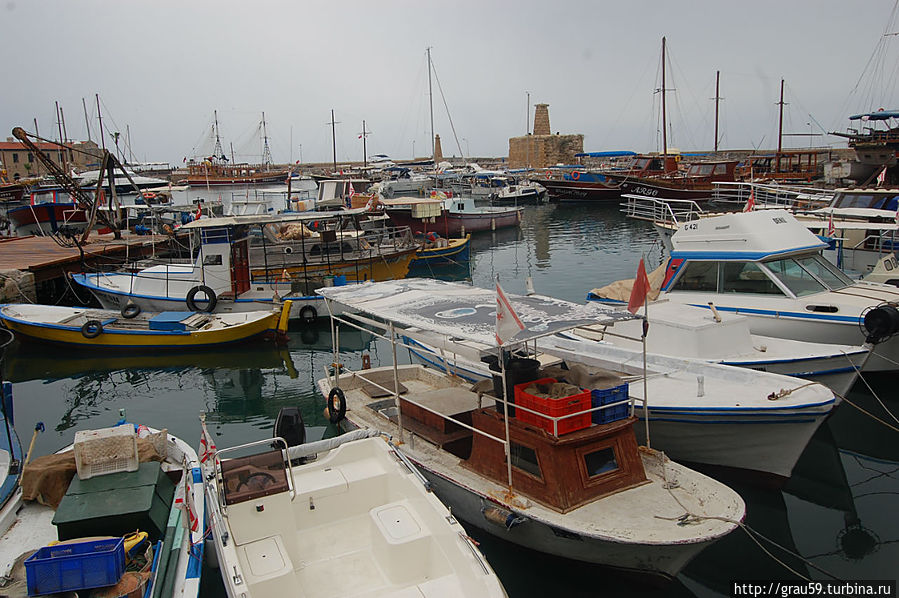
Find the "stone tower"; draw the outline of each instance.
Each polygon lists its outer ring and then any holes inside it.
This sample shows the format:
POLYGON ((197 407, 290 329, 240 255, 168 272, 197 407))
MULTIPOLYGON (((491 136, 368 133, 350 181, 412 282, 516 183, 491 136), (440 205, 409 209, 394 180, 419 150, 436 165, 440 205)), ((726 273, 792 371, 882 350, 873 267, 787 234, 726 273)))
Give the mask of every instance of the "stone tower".
POLYGON ((545 135, 550 135, 551 131, 548 112, 548 104, 541 103, 535 105, 535 110, 533 134, 536 136, 545 135))
POLYGON ((434 150, 434 154, 433 159, 436 165, 443 160, 441 144, 440 138, 439 134, 435 135, 434 150))

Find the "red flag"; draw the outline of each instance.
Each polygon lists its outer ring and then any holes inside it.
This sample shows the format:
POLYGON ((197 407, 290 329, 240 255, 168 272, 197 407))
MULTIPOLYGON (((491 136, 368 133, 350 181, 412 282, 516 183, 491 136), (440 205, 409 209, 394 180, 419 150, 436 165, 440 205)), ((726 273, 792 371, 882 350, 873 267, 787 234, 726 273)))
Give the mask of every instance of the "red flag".
POLYGON ((634 315, 644 303, 650 290, 650 284, 646 272, 643 258, 641 258, 637 271, 636 278, 630 296, 627 309, 634 315))
POLYGON ((832 238, 835 234, 835 227, 833 221, 833 212, 831 212, 829 216, 829 218, 827 230, 827 236, 832 238))
POLYGON ((198 202, 197 209, 195 216, 195 220, 197 220, 201 218, 202 213, 201 208, 201 206, 198 202))
POLYGON ((745 206, 744 207, 743 212, 752 212, 755 206, 754 192, 754 188, 752 188, 749 197, 745 206))
POLYGON ((210 436, 206 427, 205 422, 201 420, 201 425, 200 456, 199 454, 200 463, 204 463, 213 456, 217 449, 213 439, 210 436))
POLYGON ((515 312, 497 280, 496 285, 496 314, 495 335, 497 344, 501 346, 519 332, 525 329, 525 327, 518 316, 515 312))
POLYGON ((197 532, 199 528, 199 522, 193 500, 192 471, 188 469, 183 472, 185 482, 184 487, 184 495, 175 499, 175 503, 181 508, 184 514, 183 524, 192 532, 197 532))

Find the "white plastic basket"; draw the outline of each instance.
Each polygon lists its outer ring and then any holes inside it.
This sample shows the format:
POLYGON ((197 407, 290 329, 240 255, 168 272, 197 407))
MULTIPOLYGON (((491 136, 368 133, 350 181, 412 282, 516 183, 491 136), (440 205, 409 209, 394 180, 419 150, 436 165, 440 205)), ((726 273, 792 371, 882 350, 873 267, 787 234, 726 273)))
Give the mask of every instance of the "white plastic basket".
POLYGON ((80 479, 86 479, 102 475, 126 471, 136 471, 139 466, 137 443, 137 438, 132 425, 123 425, 114 427, 92 430, 78 431, 75 436, 74 451, 77 474, 80 479))

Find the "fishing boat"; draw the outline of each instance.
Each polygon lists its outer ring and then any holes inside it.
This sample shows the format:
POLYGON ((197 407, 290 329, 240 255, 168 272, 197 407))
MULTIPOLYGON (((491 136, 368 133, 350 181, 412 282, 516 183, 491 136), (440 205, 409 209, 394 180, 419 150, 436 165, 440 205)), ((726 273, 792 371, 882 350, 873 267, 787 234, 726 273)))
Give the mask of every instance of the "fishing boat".
POLYGON ((145 312, 133 303, 119 311, 74 307, 32 304, 0 304, 0 323, 23 336, 40 341, 86 348, 164 350, 199 349, 217 347, 265 336, 277 339, 285 337, 291 302, 289 300, 272 310, 216 314, 191 311, 145 312))
POLYGON ((60 188, 41 188, 31 191, 28 204, 13 207, 6 211, 6 216, 11 224, 16 235, 21 236, 47 234, 55 233, 62 227, 83 230, 87 223, 87 212, 77 205, 68 192, 60 188))
POLYGON ((76 431, 74 443, 54 454, 39 457, 26 464, 21 482, 24 501, 15 514, 15 523, 0 538, 0 570, 5 578, 4 595, 16 596, 79 592, 100 587, 114 595, 198 597, 203 560, 205 523, 204 482, 196 453, 188 444, 166 432, 121 421, 115 427, 76 431))
MULTIPOLYGON (((810 438, 836 404, 834 392, 825 386, 773 373, 716 364, 690 357, 661 355, 647 351, 643 370, 642 319, 627 319, 628 314, 591 304, 600 323, 587 323, 540 338, 526 356, 546 369, 564 362, 570 370, 586 368, 589 372, 603 372, 595 387, 581 381, 583 387, 599 390, 598 395, 613 387, 621 410, 630 396, 648 411, 636 410, 635 416, 650 421, 654 446, 664 449, 673 459, 759 472, 771 478, 787 478, 810 438)), ((471 306, 479 306, 469 317, 458 317, 458 326, 489 327, 485 318, 476 314, 489 304, 490 292, 461 285, 450 287, 437 281, 411 280, 390 284, 397 296, 394 311, 405 313, 405 325, 396 332, 403 335, 411 353, 421 362, 471 382, 494 380, 494 394, 502 395, 496 362, 488 358, 489 344, 465 339, 461 334, 449 339, 434 331, 441 319, 424 312, 415 293, 426 291, 435 296, 468 290, 471 306)), ((577 314, 581 306, 556 299, 537 295, 522 297, 507 295, 523 321, 539 321, 549 309, 577 314)), ((708 336, 683 336, 678 342, 685 346, 700 342, 721 345, 714 331, 703 330, 708 336)), ((847 369, 858 375, 848 357, 832 355, 834 369, 847 369)), ((636 426, 637 440, 646 441, 646 427, 636 426)), ((851 358, 863 362, 868 352, 863 349, 851 358)), ((354 312, 349 318, 365 318, 354 312)), ((366 325, 375 326, 375 321, 365 320, 366 325)))
POLYGON ((207 506, 210 516, 211 540, 228 598, 304 596, 308 598, 359 595, 477 596, 502 598, 505 594, 500 582, 481 552, 450 511, 430 491, 430 485, 404 455, 377 431, 361 430, 303 445, 302 419, 297 420, 298 410, 281 410, 276 423, 275 438, 213 451, 204 464, 207 506))
MULTIPOLYGON (((899 339, 891 337, 899 328, 899 290, 895 286, 851 279, 819 254, 828 245, 785 210, 774 209, 712 216, 684 223, 671 237, 672 247, 659 297, 671 301, 746 316, 753 334, 813 342, 851 345, 870 340, 878 343, 864 367, 866 371, 895 371, 899 358, 899 339)), ((587 300, 621 304, 621 300, 594 288, 587 300)))
POLYGON ((429 236, 425 236, 421 247, 416 254, 410 267, 420 267, 426 265, 467 262, 470 258, 470 244, 471 234, 467 233, 464 237, 447 239, 438 236, 434 233, 429 233, 429 236))
POLYGON ((524 208, 511 206, 475 206, 474 199, 454 196, 446 198, 424 198, 404 197, 380 200, 387 213, 396 226, 407 226, 415 233, 427 234, 431 230, 447 238, 464 236, 468 233, 497 230, 501 228, 519 226, 524 208))
MULTIPOLYGON (((524 547, 566 558, 671 578, 704 548, 736 528, 746 509, 738 494, 714 480, 671 461, 663 453, 637 446, 630 409, 615 415, 608 404, 591 407, 591 392, 556 386, 558 401, 538 397, 527 385, 536 382, 554 385, 559 378, 529 379, 503 361, 500 370, 505 397, 424 365, 392 365, 361 370, 336 372, 318 381, 331 421, 347 420, 351 426, 376 429, 400 440, 399 447, 432 484, 438 497, 464 522, 524 547), (508 397, 514 383, 521 381, 514 389, 514 403, 508 397), (687 518, 692 525, 677 524, 687 518)), ((348 289, 321 289, 326 299, 360 314, 386 322, 391 330, 415 326, 452 339, 477 343, 497 353, 494 294, 465 285, 418 279, 389 283, 372 283, 348 289)), ((521 316, 530 325, 506 341, 504 351, 579 324, 628 318, 630 314, 612 314, 586 306, 525 299, 529 310, 521 316)), ((333 315, 335 326, 348 320, 333 315)), ((522 307, 515 297, 514 308, 522 307)))
MULTIPOLYGON (((15 514, 21 504, 21 490, 19 486, 23 456, 21 443, 14 426, 12 384, 4 383, 0 375, 0 534, 4 533, 15 522, 15 514)), ((15 338, 11 331, 0 329, 0 338, 3 342, 0 346, 0 362, 3 366, 3 374, 8 366, 5 362, 6 348, 15 338)))
POLYGON ((131 302, 148 311, 202 311, 218 313, 253 311, 272 307, 284 299, 293 300, 290 318, 310 322, 316 319, 323 302, 314 289, 327 284, 342 284, 355 281, 401 278, 407 274, 409 265, 418 248, 407 229, 394 229, 395 235, 387 236, 377 231, 366 231, 356 228, 358 217, 366 212, 359 209, 330 212, 314 212, 286 215, 262 215, 203 218, 186 224, 179 230, 197 233, 191 237, 193 261, 189 263, 169 262, 119 272, 74 274, 72 280, 90 291, 105 309, 121 309, 131 302))

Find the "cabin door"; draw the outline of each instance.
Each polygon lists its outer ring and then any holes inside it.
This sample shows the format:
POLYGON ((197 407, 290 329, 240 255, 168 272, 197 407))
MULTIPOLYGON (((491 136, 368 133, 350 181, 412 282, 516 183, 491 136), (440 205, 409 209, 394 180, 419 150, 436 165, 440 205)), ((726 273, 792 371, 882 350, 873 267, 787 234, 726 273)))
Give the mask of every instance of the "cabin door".
POLYGON ((236 297, 250 289, 250 278, 248 252, 249 239, 243 239, 232 244, 231 251, 231 272, 232 290, 236 297))

